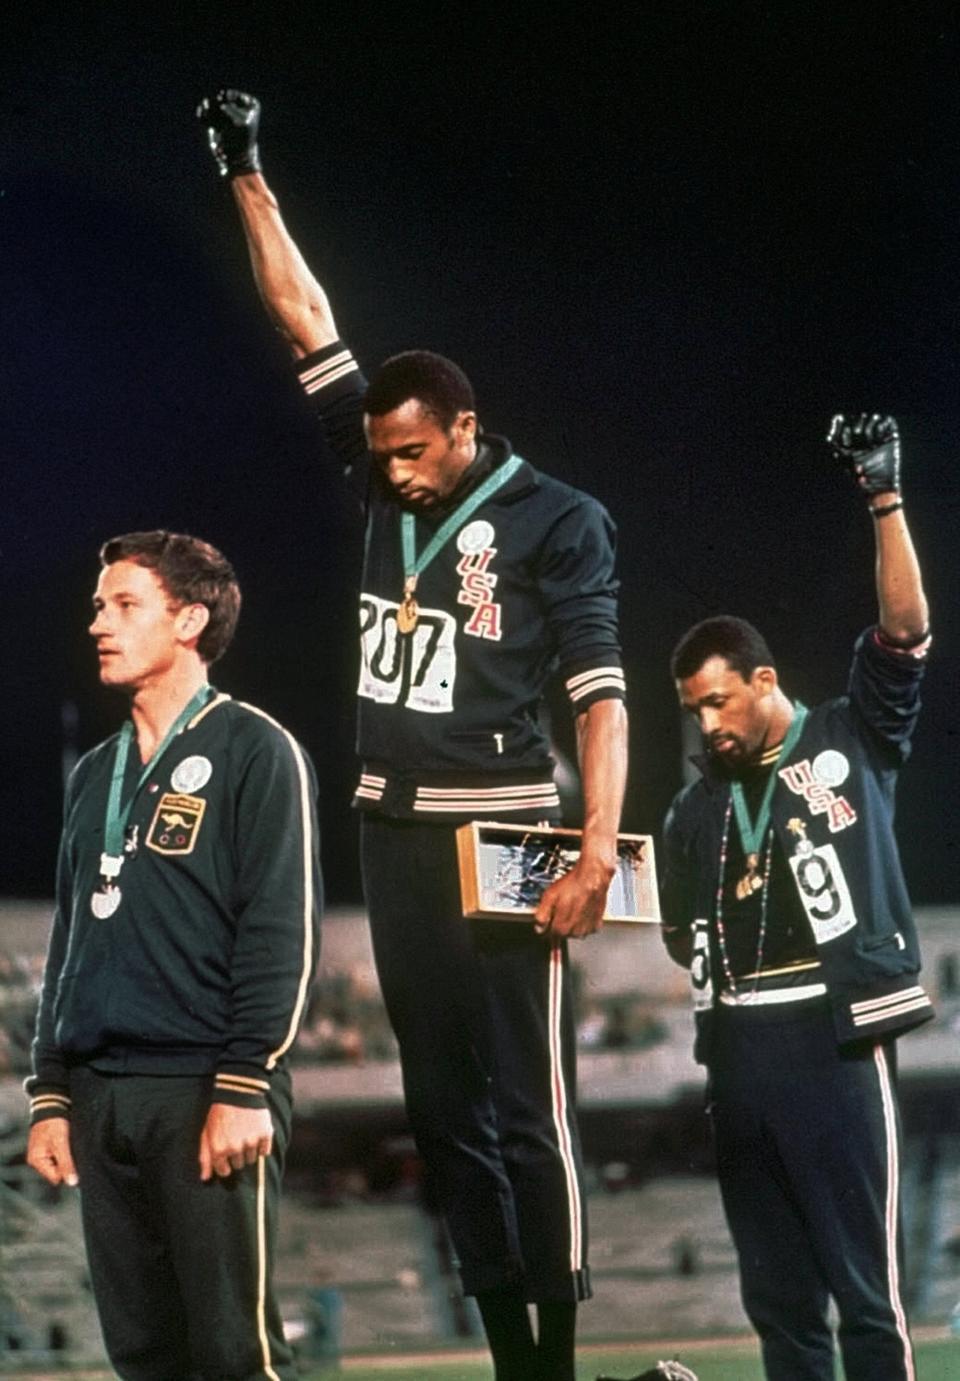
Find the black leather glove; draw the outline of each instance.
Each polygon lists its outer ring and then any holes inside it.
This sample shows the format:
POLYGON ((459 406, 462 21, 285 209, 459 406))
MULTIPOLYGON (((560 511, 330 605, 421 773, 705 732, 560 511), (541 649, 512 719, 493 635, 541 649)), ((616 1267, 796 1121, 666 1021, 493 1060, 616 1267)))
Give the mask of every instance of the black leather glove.
POLYGON ((850 471, 863 491, 869 496, 887 493, 899 495, 901 458, 899 433, 895 419, 890 416, 861 414, 857 417, 840 414, 833 418, 827 440, 836 459, 850 471))
POLYGON ((255 97, 234 89, 221 89, 212 97, 203 98, 197 109, 197 117, 206 129, 208 142, 221 174, 229 178, 242 174, 261 171, 257 142, 261 105, 255 97))
MULTIPOLYGON (((623 1378, 622 1381, 697 1381, 696 1375, 687 1367, 675 1360, 658 1362, 655 1367, 649 1369, 631 1378, 623 1378)), ((616 1377, 598 1376, 595 1381, 619 1381, 616 1377)))

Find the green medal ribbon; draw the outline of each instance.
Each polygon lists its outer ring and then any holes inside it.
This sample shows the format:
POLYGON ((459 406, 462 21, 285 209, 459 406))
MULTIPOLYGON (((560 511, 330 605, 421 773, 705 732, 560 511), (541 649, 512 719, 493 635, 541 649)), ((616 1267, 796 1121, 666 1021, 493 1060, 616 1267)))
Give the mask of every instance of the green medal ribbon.
POLYGON ((483 503, 509 481, 523 463, 522 458, 513 454, 505 463, 489 475, 454 511, 441 525, 417 558, 415 544, 415 518, 413 513, 402 512, 402 541, 405 582, 405 593, 412 594, 417 578, 448 542, 450 538, 483 503))
MULTIPOLYGON (((772 800, 778 774, 774 767, 770 772, 755 821, 751 822, 742 785, 738 780, 731 783, 731 795, 742 848, 749 868, 757 866, 750 864, 750 859, 758 857, 761 844, 769 825, 772 800)), ((808 711, 800 702, 795 702, 795 714, 783 742, 778 762, 783 763, 792 751, 801 734, 808 711)))
POLYGON ((204 685, 191 699, 172 724, 159 746, 141 772, 134 789, 125 806, 121 808, 121 793, 134 726, 131 720, 126 720, 121 729, 115 752, 111 781, 105 815, 104 834, 104 851, 101 856, 101 872, 103 877, 111 881, 118 876, 122 865, 125 832, 134 804, 143 785, 170 744, 214 692, 212 687, 204 685))

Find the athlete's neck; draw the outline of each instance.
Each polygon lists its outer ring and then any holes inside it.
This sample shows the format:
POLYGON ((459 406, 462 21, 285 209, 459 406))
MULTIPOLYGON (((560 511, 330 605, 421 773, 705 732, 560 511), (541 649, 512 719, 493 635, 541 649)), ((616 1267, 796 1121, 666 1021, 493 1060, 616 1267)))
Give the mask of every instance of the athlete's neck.
POLYGON ((795 714, 793 703, 778 688, 772 693, 773 701, 770 717, 762 740, 749 756, 728 768, 726 775, 734 779, 752 780, 760 776, 765 777, 770 768, 777 759, 795 714))
POLYGON ((131 710, 141 762, 148 763, 177 717, 202 687, 208 684, 206 664, 197 659, 168 673, 160 680, 137 688, 133 695, 131 710))
POLYGON ((757 757, 762 757, 784 740, 795 715, 794 705, 786 695, 777 687, 772 693, 773 703, 766 733, 757 757))

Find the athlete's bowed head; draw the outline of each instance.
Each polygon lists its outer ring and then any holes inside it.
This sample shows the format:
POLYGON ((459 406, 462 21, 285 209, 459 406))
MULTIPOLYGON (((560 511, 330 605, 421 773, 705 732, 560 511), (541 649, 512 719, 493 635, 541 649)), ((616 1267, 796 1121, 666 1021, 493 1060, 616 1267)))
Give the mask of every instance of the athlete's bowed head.
POLYGON ((408 351, 386 360, 370 384, 364 400, 364 427, 370 452, 376 466, 403 503, 418 508, 429 508, 444 500, 453 491, 463 473, 476 457, 478 425, 472 386, 464 372, 449 359, 429 351, 408 351))
POLYGON ((682 708, 695 716, 709 754, 728 771, 735 773, 759 758, 766 746, 781 740, 791 720, 792 706, 780 688, 776 669, 766 641, 750 623, 736 617, 720 616, 699 622, 684 635, 672 654, 671 668, 682 708))

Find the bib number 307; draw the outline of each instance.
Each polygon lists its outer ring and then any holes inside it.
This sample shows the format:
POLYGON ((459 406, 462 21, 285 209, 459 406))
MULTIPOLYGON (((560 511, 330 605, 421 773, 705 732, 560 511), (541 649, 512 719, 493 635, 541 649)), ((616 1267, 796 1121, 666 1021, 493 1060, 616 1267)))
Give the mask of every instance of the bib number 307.
POLYGON ((455 619, 445 611, 420 607, 414 632, 402 636, 397 627, 398 604, 364 593, 360 601, 361 658, 358 695, 384 703, 397 704, 425 713, 450 713, 453 708, 453 692, 456 674, 455 619))

